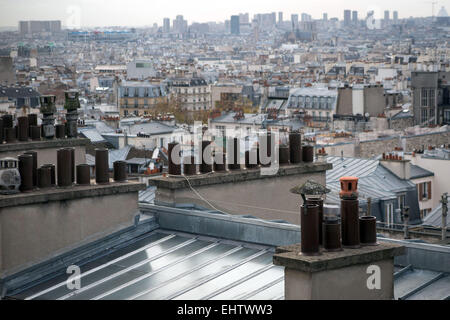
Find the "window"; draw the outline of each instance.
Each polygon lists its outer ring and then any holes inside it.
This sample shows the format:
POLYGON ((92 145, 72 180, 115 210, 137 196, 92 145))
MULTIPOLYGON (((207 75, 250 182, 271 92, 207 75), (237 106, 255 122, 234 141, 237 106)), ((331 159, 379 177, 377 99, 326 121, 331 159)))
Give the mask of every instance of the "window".
POLYGON ((421 111, 421 122, 423 123, 428 121, 428 110, 424 108, 421 111))
POLYGON ((433 210, 431 209, 422 209, 424 210, 420 210, 420 214, 422 220, 423 219, 433 210))
POLYGON ((392 203, 388 203, 385 208, 386 212, 386 217, 385 221, 386 227, 393 227, 394 225, 394 218, 393 205, 392 203))
POLYGON ((419 184, 419 201, 427 201, 432 199, 431 193, 432 189, 432 187, 431 182, 425 182, 419 184))
POLYGON ((428 90, 424 88, 422 89, 421 102, 421 106, 424 107, 428 106, 428 90))

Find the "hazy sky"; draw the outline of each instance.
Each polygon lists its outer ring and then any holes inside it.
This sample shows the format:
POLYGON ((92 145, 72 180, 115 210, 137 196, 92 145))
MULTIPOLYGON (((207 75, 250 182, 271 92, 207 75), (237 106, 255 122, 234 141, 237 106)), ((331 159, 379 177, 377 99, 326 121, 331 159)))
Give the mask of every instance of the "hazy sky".
MULTIPOLYGON (((284 11, 285 21, 290 18, 290 13, 309 13, 315 18, 320 18, 323 12, 327 12, 330 18, 335 17, 342 19, 344 9, 359 10, 360 16, 365 16, 367 11, 372 10, 381 15, 384 10, 398 11, 400 18, 412 16, 431 16, 432 9, 431 0, 321 0, 311 0, 307 1, 299 0, 0 0, 0 26, 17 26, 19 20, 42 20, 53 19, 61 20, 64 26, 149 26, 156 22, 161 26, 163 17, 174 19, 176 15, 181 14, 190 22, 223 21, 230 18, 232 14, 243 12, 249 12, 251 17, 256 13, 262 13, 284 11)), ((435 14, 444 6, 450 11, 450 0, 441 0, 435 7, 435 14)))

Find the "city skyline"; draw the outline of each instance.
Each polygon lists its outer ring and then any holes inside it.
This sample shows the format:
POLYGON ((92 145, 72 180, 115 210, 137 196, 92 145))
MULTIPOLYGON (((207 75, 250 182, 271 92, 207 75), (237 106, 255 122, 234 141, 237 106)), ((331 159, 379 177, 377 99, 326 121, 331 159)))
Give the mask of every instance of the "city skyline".
MULTIPOLYGON (((177 0, 160 4, 156 7, 144 0, 130 0, 125 3, 121 0, 99 0, 95 1, 77 0, 67 1, 45 0, 38 3, 27 0, 0 0, 2 11, 0 27, 17 27, 19 20, 61 20, 63 25, 69 27, 93 27, 124 26, 137 27, 150 26, 156 23, 161 26, 165 17, 172 19, 181 14, 190 23, 197 22, 222 22, 230 19, 231 15, 248 12, 251 18, 258 13, 283 12, 286 20, 293 14, 309 13, 314 19, 321 19, 323 13, 327 13, 329 18, 335 18, 344 19, 344 9, 358 11, 360 19, 365 18, 367 11, 375 11, 377 17, 382 19, 385 10, 398 11, 400 19, 410 17, 428 17, 432 15, 432 4, 422 1, 414 1, 398 0, 393 7, 391 2, 386 0, 380 0, 363 3, 355 0, 339 1, 324 0, 309 4, 307 8, 300 3, 286 0, 279 0, 276 5, 271 1, 264 0, 257 2, 250 0, 243 3, 236 0, 230 0, 224 3, 215 3, 213 7, 210 2, 203 0, 195 0, 195 4, 177 0), (99 15, 99 11, 104 13, 99 15)), ((441 7, 450 7, 450 0, 440 2, 433 7, 436 15, 441 7)))

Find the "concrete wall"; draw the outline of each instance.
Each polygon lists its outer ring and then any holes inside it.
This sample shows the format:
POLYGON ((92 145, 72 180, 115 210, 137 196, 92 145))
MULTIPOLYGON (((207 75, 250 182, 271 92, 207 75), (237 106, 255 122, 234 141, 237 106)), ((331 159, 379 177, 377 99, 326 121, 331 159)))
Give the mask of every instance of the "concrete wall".
POLYGON ((86 163, 86 153, 85 149, 90 140, 86 139, 63 139, 59 140, 55 139, 46 141, 46 140, 35 142, 29 142, 6 144, 0 145, 0 158, 11 157, 15 158, 27 151, 38 151, 38 166, 45 164, 57 164, 57 152, 60 148, 73 147, 75 148, 75 161, 76 165, 86 163))
POLYGON ((337 105, 336 114, 343 115, 352 115, 353 107, 352 108, 353 103, 353 99, 352 88, 339 88, 338 91, 338 100, 337 105))
POLYGON ((375 117, 380 114, 384 113, 384 110, 386 106, 386 102, 384 96, 384 90, 383 86, 369 86, 364 88, 364 114, 369 113, 371 117, 375 117))
POLYGON ((394 298, 394 283, 393 279, 394 269, 394 259, 389 259, 368 264, 356 265, 338 269, 313 273, 309 273, 289 268, 285 268, 285 300, 391 300, 394 298), (367 286, 368 277, 367 270, 370 265, 375 265, 379 267, 381 272, 381 290, 369 290, 367 286))
MULTIPOLYGON (((16 273, 31 266, 44 261, 78 247, 106 236, 117 231, 133 225, 135 216, 138 211, 138 191, 128 192, 122 190, 122 194, 117 189, 105 195, 94 196, 56 201, 38 201, 33 203, 21 205, 12 205, 1 208, 0 215, 0 262, 0 278, 16 273)), ((30 200, 22 199, 25 203, 30 200)))
MULTIPOLYGON (((57 164, 57 152, 59 148, 50 148, 48 149, 41 149, 39 150, 31 149, 28 151, 38 151, 38 166, 41 166, 45 164, 57 164)), ((75 147, 75 165, 84 164, 86 163, 86 157, 85 146, 81 147, 75 147)), ((20 155, 26 151, 12 151, 10 152, 1 153, 1 157, 11 157, 16 158, 20 155)))
POLYGON ((426 146, 435 145, 433 146, 447 144, 450 139, 450 131, 442 132, 412 136, 402 137, 402 141, 397 137, 393 137, 382 139, 367 141, 361 141, 360 146, 362 151, 358 154, 355 154, 356 157, 369 158, 375 155, 379 155, 385 152, 391 152, 397 147, 406 147, 405 152, 411 152, 415 149, 422 149, 423 146, 428 147, 426 146))
POLYGON ((217 209, 226 213, 237 215, 252 215, 259 218, 267 220, 284 220, 296 225, 300 225, 300 206, 302 202, 301 197, 290 193, 290 189, 311 179, 321 184, 325 185, 325 173, 315 173, 313 174, 307 174, 244 182, 223 184, 208 186, 194 188, 207 202, 202 199, 190 189, 186 189, 173 191, 158 188, 156 192, 156 202, 181 204, 192 203, 208 208, 214 209, 213 206, 217 209))

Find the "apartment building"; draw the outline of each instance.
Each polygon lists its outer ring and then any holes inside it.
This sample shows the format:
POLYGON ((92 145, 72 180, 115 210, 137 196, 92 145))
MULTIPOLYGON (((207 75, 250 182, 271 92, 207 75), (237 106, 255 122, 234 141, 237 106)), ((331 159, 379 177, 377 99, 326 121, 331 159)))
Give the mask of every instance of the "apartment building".
POLYGON ((336 90, 331 90, 324 88, 299 88, 291 91, 287 106, 287 113, 290 114, 302 112, 307 116, 311 118, 313 122, 331 122, 336 110, 337 98, 338 94, 336 90))
POLYGON ((441 125, 450 124, 450 72, 412 72, 411 79, 411 87, 413 95, 414 120, 416 125, 441 125))
POLYGON ((151 109, 155 108, 159 104, 168 102, 168 93, 166 87, 163 85, 156 85, 146 82, 123 82, 119 89, 119 108, 121 117, 132 116, 144 116, 150 113, 151 109))
POLYGON ((199 111, 210 110, 212 109, 211 94, 211 88, 204 78, 193 77, 191 78, 173 78, 165 81, 171 93, 171 101, 181 104, 181 109, 188 111, 199 111))

